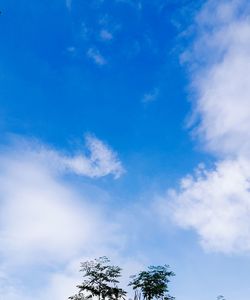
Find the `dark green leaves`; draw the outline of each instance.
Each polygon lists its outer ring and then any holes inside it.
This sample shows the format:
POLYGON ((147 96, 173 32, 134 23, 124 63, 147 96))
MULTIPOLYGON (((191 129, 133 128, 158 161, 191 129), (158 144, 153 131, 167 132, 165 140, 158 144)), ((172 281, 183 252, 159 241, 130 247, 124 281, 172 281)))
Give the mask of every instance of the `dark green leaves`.
MULTIPOLYGON (((107 300, 118 300, 125 299, 126 293, 122 288, 118 287, 122 269, 118 266, 110 265, 110 260, 104 256, 93 260, 82 262, 80 270, 83 273, 84 281, 78 286, 79 292, 75 295, 68 298, 72 300, 86 300, 90 299, 107 300)), ((160 299, 163 300, 171 300, 175 299, 168 294, 168 285, 170 277, 175 275, 171 270, 170 272, 168 264, 163 266, 150 266, 146 271, 142 271, 136 275, 131 276, 132 280, 129 284, 135 291, 135 300, 141 300, 142 296, 146 300, 160 299)))
POLYGON ((132 280, 129 284, 131 286, 136 290, 140 290, 146 300, 151 300, 154 298, 159 299, 159 298, 167 300, 169 299, 173 299, 173 297, 172 297, 167 294, 168 292, 168 284, 170 280, 169 279, 170 277, 176 275, 171 271, 169 271, 169 266, 165 265, 163 266, 150 266, 147 271, 142 271, 137 275, 131 276, 132 280))
POLYGON ((77 286, 79 289, 79 293, 76 295, 68 298, 74 300, 79 300, 96 297, 100 300, 106 300, 104 299, 113 300, 117 300, 125 297, 126 293, 125 291, 117 286, 119 282, 119 278, 121 275, 121 268, 117 266, 110 265, 110 260, 104 256, 97 259, 92 260, 81 263, 81 267, 80 271, 83 272, 83 276, 85 279, 81 285, 77 286))

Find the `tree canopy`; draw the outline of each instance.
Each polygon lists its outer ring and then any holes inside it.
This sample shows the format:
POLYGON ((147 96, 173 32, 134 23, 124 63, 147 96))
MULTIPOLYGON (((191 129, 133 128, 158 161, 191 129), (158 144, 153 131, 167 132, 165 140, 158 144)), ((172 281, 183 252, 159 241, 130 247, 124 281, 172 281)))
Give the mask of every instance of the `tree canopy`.
POLYGON ((132 280, 129 284, 134 290, 138 290, 138 289, 142 292, 143 296, 146 300, 151 300, 154 298, 158 299, 160 298, 166 300, 173 299, 173 297, 168 294, 169 290, 168 289, 168 284, 170 280, 170 277, 175 275, 171 270, 170 272, 168 264, 163 266, 150 266, 147 271, 141 271, 139 274, 131 276, 132 280))
POLYGON ((103 300, 107 299, 112 300, 117 300, 124 297, 127 294, 124 290, 118 287, 119 280, 118 279, 121 275, 121 268, 117 266, 110 265, 110 261, 107 257, 103 256, 93 260, 82 262, 80 271, 83 272, 83 276, 85 279, 82 284, 78 285, 79 292, 75 295, 68 298, 74 300, 90 299, 96 296, 99 300, 103 300))

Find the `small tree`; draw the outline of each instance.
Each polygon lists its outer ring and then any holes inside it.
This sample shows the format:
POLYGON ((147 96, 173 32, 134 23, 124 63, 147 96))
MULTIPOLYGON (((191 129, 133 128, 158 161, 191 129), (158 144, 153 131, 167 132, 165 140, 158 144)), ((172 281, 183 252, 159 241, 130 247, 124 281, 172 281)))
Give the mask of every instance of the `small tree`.
POLYGON ((68 298, 74 300, 90 299, 91 298, 96 297, 100 300, 105 300, 106 298, 110 300, 117 300, 124 297, 127 293, 116 285, 120 282, 118 279, 121 275, 121 267, 109 265, 110 261, 107 257, 104 256, 99 258, 81 263, 81 267, 80 271, 83 272, 83 276, 85 279, 82 284, 78 285, 79 292, 75 295, 68 298))
POLYGON ((168 264, 163 266, 150 266, 147 271, 142 271, 137 275, 131 276, 132 280, 129 284, 129 286, 132 286, 135 291, 140 290, 145 300, 151 300, 154 298, 158 299, 160 298, 166 300, 175 299, 168 294, 168 285, 170 277, 175 275, 171 270, 170 272, 168 264))

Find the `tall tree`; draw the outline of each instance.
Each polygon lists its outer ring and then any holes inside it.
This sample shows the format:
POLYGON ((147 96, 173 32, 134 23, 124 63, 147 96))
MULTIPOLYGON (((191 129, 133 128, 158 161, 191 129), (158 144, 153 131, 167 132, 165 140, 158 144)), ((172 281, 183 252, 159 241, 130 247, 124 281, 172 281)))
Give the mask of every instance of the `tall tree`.
POLYGON ((82 284, 78 285, 79 292, 75 295, 68 298, 74 300, 90 299, 91 298, 96 297, 100 300, 104 300, 106 299, 113 300, 117 300, 125 297, 126 293, 124 290, 118 287, 119 280, 118 279, 121 275, 121 268, 117 266, 110 265, 110 261, 107 257, 103 256, 93 260, 83 262, 81 265, 80 271, 83 272, 83 276, 85 279, 82 284))
POLYGON ((170 277, 175 275, 171 270, 170 272, 168 264, 163 266, 151 266, 145 271, 141 271, 139 274, 131 276, 132 280, 129 284, 136 291, 138 296, 138 289, 142 294, 145 300, 160 299, 169 300, 175 298, 168 294, 169 290, 168 289, 168 284, 170 280, 170 277))

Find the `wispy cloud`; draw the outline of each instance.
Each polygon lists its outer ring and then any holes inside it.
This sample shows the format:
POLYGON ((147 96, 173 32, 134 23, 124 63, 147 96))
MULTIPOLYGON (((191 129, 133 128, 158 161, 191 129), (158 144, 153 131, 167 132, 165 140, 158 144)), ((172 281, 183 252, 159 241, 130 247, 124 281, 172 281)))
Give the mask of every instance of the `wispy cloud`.
POLYGON ((72 0, 66 0, 66 6, 70 11, 72 7, 72 0))
POLYGON ((80 189, 64 176, 66 172, 73 172, 82 176, 99 177, 111 174, 121 176, 121 165, 112 150, 103 142, 92 136, 87 136, 86 144, 89 155, 70 156, 36 141, 18 140, 7 147, 1 147, 0 160, 0 238, 1 244, 0 259, 5 261, 1 264, 0 275, 3 279, 0 289, 0 296, 7 300, 32 299, 32 294, 36 294, 38 299, 43 300, 45 294, 47 299, 55 299, 62 300, 73 291, 78 280, 76 262, 78 264, 82 256, 93 255, 98 250, 106 252, 105 247, 110 250, 122 241, 122 236, 116 234, 117 228, 116 224, 110 220, 106 220, 104 209, 95 203, 88 192, 86 193, 80 189), (41 294, 35 287, 31 289, 25 282, 31 280, 28 273, 32 273, 37 278, 43 277, 43 290, 41 294), (59 271, 69 265, 65 271, 64 275, 59 274, 59 271), (63 288, 58 288, 57 282, 63 283, 63 288), (26 271, 20 272, 24 265, 26 271), (53 269, 49 268, 53 265, 53 269))
POLYGON ((2 154, 0 158, 1 164, 0 175, 1 185, 0 192, 2 201, 0 237, 3 247, 1 251, 8 255, 18 249, 19 259, 23 256, 30 260, 34 252, 35 260, 39 256, 37 251, 53 254, 55 259, 70 255, 83 244, 77 237, 81 236, 84 241, 93 223, 91 208, 80 202, 79 196, 66 186, 60 178, 65 172, 72 172, 78 175, 90 177, 100 177, 112 174, 117 178, 123 171, 121 164, 109 147, 95 137, 87 136, 87 146, 90 156, 80 155, 70 157, 36 142, 23 142, 12 150, 2 154), (65 234, 60 234, 61 230, 65 234))
POLYGON ((212 1, 206 3, 196 18, 197 38, 191 51, 185 53, 186 57, 193 70, 192 87, 197 96, 193 101, 194 115, 198 124, 193 131, 199 138, 204 148, 219 160, 212 169, 201 168, 196 175, 182 178, 180 189, 176 191, 170 190, 165 201, 160 201, 160 207, 167 207, 167 211, 171 211, 173 219, 179 226, 196 230, 200 237, 203 248, 215 251, 229 252, 250 251, 250 171, 250 80, 248 74, 250 66, 250 25, 248 14, 250 8, 249 3, 243 0, 239 1, 212 1))
POLYGON ((109 31, 105 29, 102 29, 100 32, 100 38, 104 41, 109 41, 113 39, 113 34, 109 31))
POLYGON ((142 99, 142 103, 148 103, 156 101, 159 95, 159 90, 160 89, 156 88, 155 89, 148 93, 144 94, 142 99))
POLYGON ((47 155, 51 155, 56 163, 57 162, 59 167, 67 171, 72 172, 78 175, 87 176, 93 178, 104 177, 102 176, 112 175, 116 178, 118 178, 124 173, 124 169, 121 162, 118 158, 117 154, 106 144, 92 135, 86 135, 86 147, 90 155, 79 154, 71 156, 66 156, 57 152, 52 151, 48 151, 47 155))
POLYGON ((98 50, 94 48, 89 48, 87 52, 87 56, 92 60, 98 65, 102 66, 107 64, 107 61, 106 60, 99 51, 100 50, 98 50))

